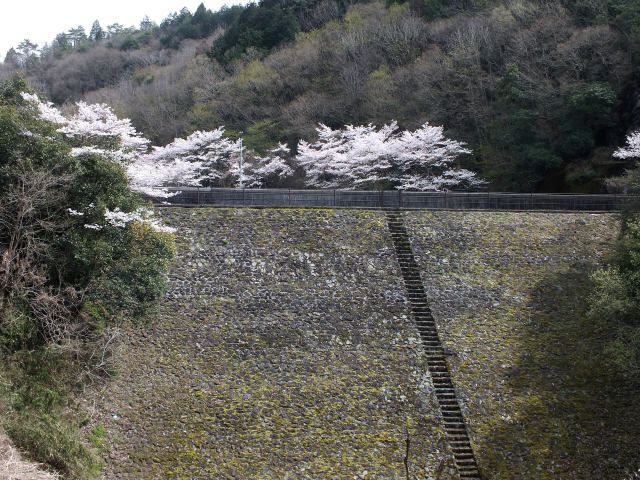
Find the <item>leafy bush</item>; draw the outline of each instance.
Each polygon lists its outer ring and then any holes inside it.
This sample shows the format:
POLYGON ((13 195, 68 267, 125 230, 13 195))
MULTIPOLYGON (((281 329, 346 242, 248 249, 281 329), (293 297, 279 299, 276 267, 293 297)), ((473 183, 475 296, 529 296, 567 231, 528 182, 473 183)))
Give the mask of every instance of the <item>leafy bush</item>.
POLYGON ((490 127, 490 143, 494 149, 484 148, 485 152, 493 157, 483 157, 484 168, 488 177, 492 180, 492 185, 495 190, 534 191, 548 172, 561 164, 561 160, 554 152, 540 131, 540 127, 537 123, 540 115, 534 103, 525 90, 518 65, 511 64, 507 66, 504 76, 496 82, 496 102, 500 107, 500 113, 490 127))
POLYGON ((640 216, 635 215, 625 220, 616 250, 616 254, 610 266, 593 274, 595 289, 591 296, 591 318, 599 324, 609 339, 604 351, 605 357, 621 374, 640 381, 640 216))
POLYGON ((120 160, 126 158, 123 138, 134 145, 141 140, 136 137, 125 138, 126 123, 114 122, 120 135, 110 135, 104 130, 84 131, 82 122, 54 123, 43 117, 57 117, 60 113, 22 93, 28 90, 22 77, 15 77, 0 85, 0 424, 19 447, 27 451, 32 458, 62 472, 68 479, 97 478, 101 467, 96 454, 80 440, 78 413, 69 408, 71 393, 85 374, 108 370, 109 349, 120 322, 141 320, 164 292, 166 269, 175 252, 171 234, 159 230, 138 214, 146 204, 130 189, 128 175, 120 160))
MULTIPOLYGON (((72 143, 80 140, 62 135, 56 125, 42 119, 32 105, 15 92, 26 88, 22 79, 16 78, 2 88, 0 111, 0 124, 3 133, 0 138, 0 220, 4 227, 0 232, 0 305, 19 309, 34 322, 40 345, 50 341, 66 344, 79 340, 94 329, 81 307, 87 299, 109 314, 108 320, 114 323, 119 316, 140 317, 162 295, 164 283, 163 274, 173 254, 172 237, 141 222, 131 222, 124 225, 103 224, 106 211, 135 212, 145 205, 139 196, 130 190, 127 175, 123 167, 103 154, 72 155, 72 143), (87 225, 102 225, 98 228, 88 228, 87 225)), ((106 147, 118 139, 99 134, 96 138, 106 147)))
MULTIPOLYGON (((590 318, 601 330, 607 341, 603 354, 604 360, 610 364, 617 372, 634 381, 640 381, 640 205, 636 202, 621 214, 621 228, 614 254, 608 266, 594 273, 592 277, 595 286, 590 298, 590 318)), ((626 181, 632 193, 640 194, 640 170, 636 168, 628 173, 626 181)), ((628 137, 629 146, 616 152, 616 157, 626 154, 638 156, 634 140, 638 135, 633 134, 628 137)))
POLYGON ((79 428, 86 420, 77 412, 68 408, 71 401, 69 392, 73 387, 76 379, 77 367, 70 355, 41 348, 35 350, 18 352, 2 358, 0 365, 3 373, 0 377, 0 398, 7 399, 8 408, 2 417, 0 424, 18 448, 27 452, 32 460, 45 464, 63 474, 65 478, 83 480, 99 478, 102 462, 98 457, 99 449, 89 447, 80 439, 79 428))

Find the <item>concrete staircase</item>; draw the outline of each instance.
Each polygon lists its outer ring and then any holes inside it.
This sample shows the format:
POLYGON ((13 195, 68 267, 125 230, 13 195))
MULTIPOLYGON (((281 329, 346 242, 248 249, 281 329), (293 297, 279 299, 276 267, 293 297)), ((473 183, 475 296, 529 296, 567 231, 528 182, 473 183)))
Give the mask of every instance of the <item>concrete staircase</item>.
POLYGON ((464 418, 458 402, 445 357, 445 352, 440 341, 434 319, 431 313, 418 268, 412 250, 403 220, 402 213, 398 211, 387 211, 387 219, 388 227, 394 243, 397 258, 403 277, 412 314, 419 332, 427 359, 428 367, 435 389, 436 395, 444 420, 446 434, 453 453, 458 471, 462 479, 481 479, 481 477, 470 442, 464 418))

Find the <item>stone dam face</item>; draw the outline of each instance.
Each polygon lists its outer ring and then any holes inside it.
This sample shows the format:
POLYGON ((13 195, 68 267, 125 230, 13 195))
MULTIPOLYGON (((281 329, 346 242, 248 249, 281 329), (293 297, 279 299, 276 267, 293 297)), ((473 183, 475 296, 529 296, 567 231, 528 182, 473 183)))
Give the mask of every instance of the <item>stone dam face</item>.
MULTIPOLYGON (((177 231, 178 256, 169 274, 169 289, 152 326, 126 327, 116 377, 91 399, 95 423, 104 423, 110 443, 105 470, 106 479, 459 479, 420 341, 410 310, 384 213, 366 210, 159 208, 158 214, 177 231)), ((602 414, 620 400, 598 394, 607 383, 594 384, 588 345, 581 340, 589 271, 602 261, 616 235, 616 219, 611 215, 478 212, 404 212, 403 216, 447 356, 447 360, 483 478, 614 478, 633 467, 633 447, 640 436, 628 419, 639 400, 625 397, 626 405, 617 415, 602 414)))

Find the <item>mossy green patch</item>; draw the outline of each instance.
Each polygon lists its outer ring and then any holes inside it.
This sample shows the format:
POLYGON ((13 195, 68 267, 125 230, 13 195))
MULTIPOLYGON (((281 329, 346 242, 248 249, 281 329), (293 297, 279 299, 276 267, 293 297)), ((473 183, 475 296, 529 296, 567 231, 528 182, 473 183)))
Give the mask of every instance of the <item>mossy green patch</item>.
POLYGON ((450 359, 453 380, 458 389, 481 470, 487 479, 618 479, 637 466, 640 441, 640 400, 632 388, 596 362, 596 353, 603 345, 603 333, 590 325, 585 316, 586 300, 591 288, 589 274, 605 257, 618 230, 614 215, 476 212, 411 212, 404 215, 444 346, 454 354, 450 359))
POLYGON ((132 339, 120 367, 122 373, 99 403, 113 446, 109 455, 120 460, 107 465, 107 478, 216 478, 266 479, 333 478, 406 479, 405 462, 407 440, 410 446, 407 461, 412 479, 425 479, 442 470, 441 480, 456 478, 418 336, 410 317, 392 246, 382 212, 320 209, 195 209, 163 208, 160 212, 166 222, 177 228, 178 258, 170 273, 170 289, 156 324, 148 330, 126 332, 132 339))

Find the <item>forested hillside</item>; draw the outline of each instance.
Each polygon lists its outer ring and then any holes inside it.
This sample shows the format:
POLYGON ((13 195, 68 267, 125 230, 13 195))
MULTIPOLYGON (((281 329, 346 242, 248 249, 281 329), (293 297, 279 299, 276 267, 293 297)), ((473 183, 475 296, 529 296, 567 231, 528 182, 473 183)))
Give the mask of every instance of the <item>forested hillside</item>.
POLYGON ((634 110, 640 91, 637 74, 640 51, 640 0, 519 0, 506 2, 487 0, 410 0, 404 3, 358 2, 347 0, 265 0, 245 7, 236 6, 213 12, 202 5, 193 14, 186 9, 165 19, 159 26, 145 19, 137 30, 115 24, 103 29, 97 20, 88 36, 81 28, 71 29, 40 50, 26 42, 9 51, 0 70, 0 77, 22 69, 32 86, 44 91, 57 105, 80 99, 110 104, 120 116, 127 117, 157 145, 200 129, 211 130, 223 124, 232 136, 243 132, 245 145, 261 153, 283 141, 295 150, 299 139, 314 140, 319 121, 335 129, 347 124, 387 124, 396 119, 400 129, 413 129, 426 122, 444 126, 447 135, 467 143, 474 153, 461 165, 478 172, 491 190, 596 192, 606 190, 604 178, 619 174, 633 164, 610 156, 629 130, 640 128, 640 112, 634 110))

